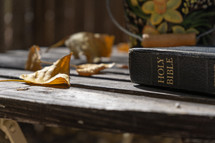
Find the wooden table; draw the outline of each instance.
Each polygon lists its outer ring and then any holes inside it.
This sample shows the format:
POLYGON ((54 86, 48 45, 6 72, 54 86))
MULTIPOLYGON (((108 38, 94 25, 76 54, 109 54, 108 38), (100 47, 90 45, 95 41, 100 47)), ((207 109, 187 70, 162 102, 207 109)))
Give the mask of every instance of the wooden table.
MULTIPOLYGON (((68 89, 62 89, 37 86, 31 86, 24 83, 12 82, 6 82, 0 83, 0 117, 13 119, 19 122, 24 122, 36 124, 42 124, 54 126, 68 126, 77 128, 117 132, 127 132, 143 134, 160 135, 179 137, 215 139, 215 100, 214 95, 207 95, 195 93, 189 93, 177 91, 173 91, 151 87, 136 85, 130 81, 129 73, 128 69, 113 68, 104 70, 100 74, 89 77, 82 77, 77 74, 74 69, 71 69, 71 87, 68 89)), ((18 51, 10 51, 0 54, 0 79, 17 79, 21 73, 32 73, 23 69, 27 58, 27 51, 16 50, 18 51)), ((59 48, 42 54, 42 60, 53 62, 59 58, 67 54, 70 50, 63 48, 59 48)), ((128 64, 128 54, 117 53, 115 50, 111 60, 117 63, 128 64)), ((73 65, 83 63, 83 60, 72 60, 73 65)))

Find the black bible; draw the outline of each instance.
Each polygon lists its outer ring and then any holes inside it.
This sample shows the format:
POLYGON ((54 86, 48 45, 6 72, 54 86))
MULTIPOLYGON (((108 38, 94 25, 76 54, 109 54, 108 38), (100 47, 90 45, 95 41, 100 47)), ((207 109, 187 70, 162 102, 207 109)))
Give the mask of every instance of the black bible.
POLYGON ((129 66, 131 81, 135 83, 146 85, 151 85, 155 86, 171 88, 176 89, 184 89, 182 90, 201 92, 213 94, 215 93, 215 47, 173 47, 171 48, 132 48, 129 52, 129 66))

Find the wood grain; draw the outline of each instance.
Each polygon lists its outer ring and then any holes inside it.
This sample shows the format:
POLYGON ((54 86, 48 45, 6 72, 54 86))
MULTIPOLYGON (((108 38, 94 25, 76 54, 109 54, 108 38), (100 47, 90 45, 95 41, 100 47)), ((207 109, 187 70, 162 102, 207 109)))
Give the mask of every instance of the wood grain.
POLYGON ((12 11, 13 19, 12 23, 13 33, 13 42, 11 48, 12 49, 17 49, 17 48, 21 49, 25 49, 27 48, 24 41, 26 40, 24 40, 25 34, 25 16, 24 18, 25 14, 25 8, 23 8, 23 4, 24 4, 26 0, 23 0, 23 3, 17 1, 13 1, 12 4, 12 9, 13 7, 12 11), (23 42, 20 42, 21 41, 23 42))
MULTIPOLYGON (((116 93, 128 94, 132 95, 145 96, 158 98, 182 101, 187 101, 197 103, 202 103, 215 105, 215 99, 213 96, 209 95, 203 95, 199 93, 189 93, 178 91, 173 91, 160 88, 145 86, 136 85, 129 81, 129 77, 128 75, 124 75, 112 74, 106 74, 104 69, 103 74, 97 75, 91 76, 93 77, 84 77, 80 76, 79 77, 75 71, 70 72, 72 73, 70 79, 71 87, 74 87, 86 89, 91 89, 101 91, 106 91, 116 93)), ((1 69, 0 67, 0 77, 7 78, 16 79, 20 76, 18 75, 32 73, 28 71, 9 69, 1 69)))
MULTIPOLYGON (((70 76, 71 87, 68 89, 63 89, 28 85, 28 84, 18 82, 0 82, 0 117, 8 118, 23 122, 53 126, 62 126, 104 131, 117 132, 127 132, 143 134, 160 135, 180 137, 199 138, 215 138, 214 130, 215 120, 215 98, 210 95, 206 95, 198 93, 190 93, 179 91, 172 91, 165 89, 135 85, 131 83, 128 69, 122 69, 115 68, 102 71, 102 73, 91 77, 82 77, 77 74, 74 69, 71 69, 70 76)), ((18 79, 19 75, 32 72, 23 70, 26 59, 27 51, 11 51, 4 54, 0 54, 0 79, 18 79)), ((49 53, 43 53, 42 56, 51 61, 55 61, 55 59, 69 52, 65 49, 56 49, 49 53)), ((126 63, 128 59, 127 54, 122 55, 114 53, 111 61, 118 61, 122 63, 126 63)))
POLYGON ((4 3, 3 1, 0 1, 0 52, 4 52, 5 51, 4 38, 4 11, 3 7, 4 3))
MULTIPOLYGON (((11 51, 7 51, 7 53, 0 53, 0 67, 23 69, 24 69, 25 63, 27 59, 28 51, 24 50, 13 50, 11 51)), ((45 52, 46 48, 45 47, 41 47, 41 53, 42 59, 43 61, 54 62, 60 58, 70 53, 70 50, 68 48, 62 47, 54 49, 51 49, 50 52, 46 53, 45 52)), ((116 49, 114 47, 111 59, 107 58, 103 58, 103 61, 106 62, 114 62, 117 64, 123 64, 128 65, 128 54, 121 53, 117 53, 116 49)), ((73 64, 77 65, 86 63, 86 59, 83 55, 81 58, 82 59, 74 59, 74 57, 72 57, 71 62, 71 64, 73 64)), ((119 71, 125 71, 122 69, 120 70, 120 69, 115 72, 119 71)), ((124 73, 128 73, 127 71, 124 73)))
MULTIPOLYGON (((101 72, 102 74, 91 76, 93 77, 84 77, 78 76, 74 69, 71 72, 71 86, 76 87, 88 89, 100 90, 128 94, 141 95, 159 98, 166 98, 174 100, 178 100, 195 102, 213 104, 215 103, 213 96, 209 95, 202 95, 198 93, 191 93, 181 92, 172 91, 164 89, 145 86, 136 85, 130 82, 129 71, 125 69, 113 68, 115 69, 107 69, 101 72), (93 79, 93 84, 91 83, 93 79)), ((27 55, 27 51, 15 50, 17 51, 10 51, 5 54, 0 54, 0 67, 6 68, 0 70, 0 74, 3 77, 17 78, 21 74, 26 73, 30 73, 26 71, 23 71, 27 55), (18 69, 15 72, 14 69, 18 69)), ((43 60, 53 62, 65 55, 70 51, 65 48, 58 48, 52 50, 48 53, 43 52, 46 49, 42 49, 42 53, 43 60)), ((110 60, 119 63, 128 63, 128 55, 126 54, 117 53, 115 49, 112 56, 110 60)), ((81 62, 85 62, 83 60, 76 60, 72 59, 72 64, 77 64, 81 61, 81 62)))
POLYGON ((210 132, 214 132, 214 118, 215 114, 214 109, 214 105, 201 104, 184 102, 172 101, 165 99, 159 99, 142 96, 129 95, 123 94, 104 92, 96 92, 93 90, 88 90, 72 87, 69 89, 64 90, 37 86, 29 86, 25 84, 9 82, 7 83, 1 84, 0 91, 0 116, 14 119, 22 122, 37 123, 55 126, 67 126, 95 130, 100 130, 118 132, 129 132, 145 134, 162 135, 174 136, 195 137, 200 137, 213 138, 215 134, 210 134, 210 132), (180 104, 180 109, 175 106, 176 102, 180 104), (17 90, 19 89, 28 89, 26 90, 17 90))

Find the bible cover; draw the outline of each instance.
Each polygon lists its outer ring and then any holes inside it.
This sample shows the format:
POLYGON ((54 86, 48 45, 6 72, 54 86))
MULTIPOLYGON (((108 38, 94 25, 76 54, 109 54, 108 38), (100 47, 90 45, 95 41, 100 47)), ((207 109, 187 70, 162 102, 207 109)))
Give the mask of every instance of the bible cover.
POLYGON ((187 90, 192 91, 201 92, 213 94, 215 93, 215 47, 174 47, 172 48, 132 48, 129 53, 129 66, 131 81, 135 83, 146 85, 150 85, 164 87, 187 90))

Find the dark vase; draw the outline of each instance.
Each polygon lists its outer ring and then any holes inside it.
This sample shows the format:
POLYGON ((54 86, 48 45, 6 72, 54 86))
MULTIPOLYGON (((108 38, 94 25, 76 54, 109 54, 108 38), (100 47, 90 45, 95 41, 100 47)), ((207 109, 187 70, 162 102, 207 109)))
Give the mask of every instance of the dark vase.
MULTIPOLYGON (((142 34, 163 34, 167 33, 178 34, 195 33, 197 40, 198 38, 197 44, 202 45, 212 45, 213 39, 212 32, 209 34, 202 34, 214 28, 215 18, 215 0, 124 0, 124 5, 126 17, 126 28, 133 33, 138 34, 136 35, 142 36, 142 34)), ((137 47, 142 46, 141 42, 136 39, 131 37, 130 39, 131 41, 132 47, 137 47)))

